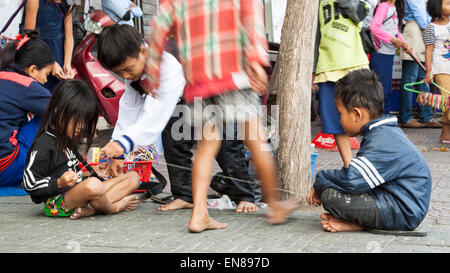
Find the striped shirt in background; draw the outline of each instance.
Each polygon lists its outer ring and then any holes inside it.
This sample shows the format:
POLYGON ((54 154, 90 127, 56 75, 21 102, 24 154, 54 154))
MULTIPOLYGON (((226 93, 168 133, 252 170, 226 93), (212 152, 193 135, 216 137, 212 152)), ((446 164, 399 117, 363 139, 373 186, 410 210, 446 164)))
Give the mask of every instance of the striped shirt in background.
POLYGON ((246 63, 256 62, 264 66, 269 66, 268 49, 264 26, 264 9, 262 0, 166 0, 160 7, 159 13, 152 22, 153 32, 148 40, 150 57, 146 70, 150 84, 154 88, 159 87, 159 76, 162 53, 169 34, 175 34, 180 60, 182 64, 187 84, 184 95, 187 102, 192 102, 194 97, 201 97, 205 98, 221 94, 229 91, 251 87, 245 72, 246 63))
POLYGON ((431 22, 425 29, 423 33, 423 38, 425 45, 434 45, 432 61, 432 73, 436 75, 437 74, 450 74, 450 24, 444 25, 438 25, 431 22))

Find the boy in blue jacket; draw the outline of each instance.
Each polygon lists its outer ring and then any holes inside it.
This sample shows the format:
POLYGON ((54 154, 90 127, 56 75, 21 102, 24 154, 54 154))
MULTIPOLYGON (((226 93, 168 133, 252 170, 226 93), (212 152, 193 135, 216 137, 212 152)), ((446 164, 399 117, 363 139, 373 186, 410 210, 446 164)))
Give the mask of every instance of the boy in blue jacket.
POLYGON ((322 205, 327 212, 320 216, 322 226, 325 230, 333 232, 362 230, 368 228, 391 230, 413 230, 422 222, 428 211, 431 192, 431 175, 428 165, 423 157, 398 126, 397 118, 393 116, 383 116, 384 95, 383 88, 373 71, 363 69, 351 72, 336 83, 335 101, 340 117, 340 121, 346 134, 352 137, 359 135, 363 137, 360 150, 352 160, 349 167, 344 167, 340 170, 326 170, 318 172, 312 189, 307 196, 307 202, 317 206, 322 205))

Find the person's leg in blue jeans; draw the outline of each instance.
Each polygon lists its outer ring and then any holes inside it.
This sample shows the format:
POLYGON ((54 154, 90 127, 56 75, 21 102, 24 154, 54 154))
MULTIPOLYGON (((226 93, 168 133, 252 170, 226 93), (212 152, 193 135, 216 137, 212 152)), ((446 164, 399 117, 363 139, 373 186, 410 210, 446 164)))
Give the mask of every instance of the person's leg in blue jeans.
POLYGON ((392 73, 393 67, 394 55, 390 55, 378 53, 372 53, 370 59, 370 68, 375 71, 377 75, 380 82, 381 82, 384 89, 384 114, 389 114, 391 109, 390 108, 390 103, 392 91, 392 73))
MULTIPOLYGON (((402 123, 404 127, 419 128, 426 126, 427 127, 440 127, 439 123, 433 119, 433 115, 432 108, 428 106, 423 106, 417 105, 418 112, 419 116, 419 121, 413 118, 412 111, 412 107, 413 93, 404 89, 405 84, 417 82, 421 81, 425 78, 425 73, 416 62, 407 60, 402 60, 402 76, 400 94, 400 118, 402 123)), ((421 91, 430 92, 429 86, 423 84, 418 85, 414 86, 416 90, 421 91)))
POLYGON ((412 110, 412 101, 413 93, 404 89, 405 84, 416 82, 418 77, 419 68, 418 64, 413 61, 403 60, 402 63, 402 73, 400 93, 399 95, 400 101, 400 119, 402 123, 409 123, 413 119, 412 110))
MULTIPOLYGON (((433 118, 433 111, 432 107, 428 106, 420 106, 419 104, 417 105, 419 116, 419 121, 423 123, 424 123, 425 127, 439 128, 443 127, 442 126, 438 121, 433 118)), ((417 81, 421 81, 425 78, 426 74, 427 73, 423 70, 419 68, 418 74, 417 81)), ((430 92, 430 88, 429 86, 425 84, 420 84, 422 85, 418 85, 418 90, 428 92, 430 92)), ((423 65, 425 66, 424 62, 423 65)))

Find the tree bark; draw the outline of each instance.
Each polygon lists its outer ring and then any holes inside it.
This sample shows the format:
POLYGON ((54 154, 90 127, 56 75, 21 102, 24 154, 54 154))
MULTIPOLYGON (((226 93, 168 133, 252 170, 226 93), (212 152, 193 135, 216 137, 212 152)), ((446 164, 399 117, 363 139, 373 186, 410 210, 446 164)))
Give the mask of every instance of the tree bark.
POLYGON ((318 0, 288 0, 282 31, 281 43, 278 58, 279 66, 276 72, 277 80, 277 104, 279 108, 279 142, 275 153, 278 166, 281 187, 285 190, 281 192, 282 199, 295 198, 299 199, 302 206, 306 206, 306 195, 311 187, 311 94, 312 76, 314 57, 314 46, 317 23, 318 0))

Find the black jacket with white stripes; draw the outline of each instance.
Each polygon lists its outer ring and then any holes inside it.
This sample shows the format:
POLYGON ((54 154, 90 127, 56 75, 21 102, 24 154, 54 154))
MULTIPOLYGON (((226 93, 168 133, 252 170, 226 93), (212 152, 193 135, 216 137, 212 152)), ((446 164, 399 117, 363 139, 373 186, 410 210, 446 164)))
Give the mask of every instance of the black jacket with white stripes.
MULTIPOLYGON (((46 132, 36 138, 30 148, 27 157, 23 180, 25 189, 30 195, 33 202, 38 203, 44 202, 49 198, 70 190, 70 187, 58 188, 57 181, 66 171, 71 170, 77 173, 81 174, 81 170, 79 167, 79 161, 73 151, 67 148, 62 152, 57 150, 55 137, 52 133, 46 132)), ((78 182, 82 180, 80 175, 78 182)))

